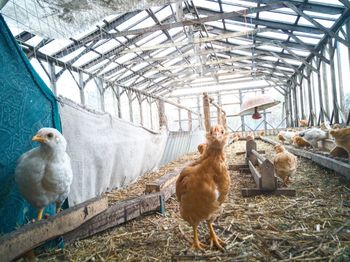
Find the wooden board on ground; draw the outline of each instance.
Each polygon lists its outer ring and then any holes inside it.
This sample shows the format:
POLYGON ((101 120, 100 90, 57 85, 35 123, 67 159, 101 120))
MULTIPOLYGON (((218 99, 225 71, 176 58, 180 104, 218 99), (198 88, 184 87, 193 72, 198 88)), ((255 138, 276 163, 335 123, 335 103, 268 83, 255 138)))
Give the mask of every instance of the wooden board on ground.
POLYGON ((108 201, 106 197, 97 197, 63 211, 58 214, 48 218, 49 219, 42 220, 32 224, 27 224, 15 231, 5 235, 0 238, 0 247, 1 261, 11 261, 38 246, 39 246, 49 240, 62 235, 73 230, 102 212, 108 208, 108 201))
POLYGON ((235 171, 239 171, 242 167, 242 169, 246 169, 249 168, 249 165, 244 163, 241 164, 229 165, 228 170, 235 171))
POLYGON ((283 188, 279 188, 273 191, 261 190, 257 188, 242 188, 241 191, 242 196, 246 197, 255 196, 263 194, 264 195, 277 195, 292 196, 296 196, 296 191, 295 189, 283 188))
POLYGON ((103 212, 96 216, 92 219, 82 225, 78 228, 64 235, 64 239, 68 243, 78 239, 82 239, 129 221, 141 215, 155 210, 159 210, 161 201, 162 193, 152 193, 154 194, 144 195, 136 198, 130 199, 125 200, 117 203, 111 206, 103 212))

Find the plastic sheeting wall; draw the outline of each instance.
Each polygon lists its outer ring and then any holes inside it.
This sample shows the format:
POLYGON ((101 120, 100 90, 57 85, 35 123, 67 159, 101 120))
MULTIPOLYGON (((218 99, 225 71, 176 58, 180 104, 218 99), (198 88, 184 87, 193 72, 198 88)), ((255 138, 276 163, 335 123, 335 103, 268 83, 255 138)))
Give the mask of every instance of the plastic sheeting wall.
POLYGON ((167 139, 167 132, 163 132, 159 134, 153 133, 141 127, 117 118, 113 118, 108 114, 100 113, 87 110, 76 104, 66 99, 60 99, 60 109, 63 133, 67 140, 68 144, 67 151, 71 158, 74 177, 69 198, 69 204, 72 206, 96 196, 113 188, 122 187, 134 181, 141 175, 148 171, 158 167, 163 154, 167 139))
POLYGON ((198 130, 196 131, 191 131, 171 132, 169 133, 164 153, 160 162, 160 165, 163 165, 173 160, 174 160, 183 155, 190 152, 196 152, 198 144, 205 142, 205 132, 202 130, 198 130))
POLYGON ((74 177, 69 198, 70 207, 94 197, 112 189, 126 186, 148 171, 155 169, 181 156, 190 152, 196 152, 198 144, 204 142, 204 131, 178 132, 168 132, 154 133, 139 126, 134 125, 121 119, 111 117, 109 114, 88 110, 77 104, 67 99, 59 98, 63 133, 68 143, 67 151, 71 158, 74 177))

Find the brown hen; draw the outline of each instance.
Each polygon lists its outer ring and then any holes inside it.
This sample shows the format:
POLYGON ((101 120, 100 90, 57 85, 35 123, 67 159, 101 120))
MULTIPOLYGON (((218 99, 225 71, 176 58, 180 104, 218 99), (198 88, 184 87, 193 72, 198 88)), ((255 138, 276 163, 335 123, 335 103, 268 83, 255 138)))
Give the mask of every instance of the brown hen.
POLYGON ((193 228, 193 237, 192 248, 203 250, 206 246, 199 241, 197 227, 201 221, 207 221, 210 236, 211 246, 215 245, 218 249, 223 250, 224 241, 217 237, 213 228, 213 222, 220 212, 220 207, 227 197, 230 187, 230 179, 225 162, 224 147, 227 141, 227 134, 225 130, 220 124, 211 128, 206 136, 207 140, 207 147, 200 159, 183 169, 176 183, 176 192, 177 198, 180 203, 180 213, 183 219, 189 223, 193 228))
POLYGON ((346 127, 346 128, 335 129, 330 131, 330 134, 334 137, 336 145, 343 148, 348 152, 349 157, 350 159, 350 127, 346 127))
POLYGON ((295 156, 291 153, 286 150, 283 145, 277 145, 276 144, 275 149, 276 154, 274 158, 274 166, 276 175, 282 179, 284 184, 282 185, 287 186, 290 181, 289 177, 295 173, 296 172, 297 164, 297 157, 295 156))

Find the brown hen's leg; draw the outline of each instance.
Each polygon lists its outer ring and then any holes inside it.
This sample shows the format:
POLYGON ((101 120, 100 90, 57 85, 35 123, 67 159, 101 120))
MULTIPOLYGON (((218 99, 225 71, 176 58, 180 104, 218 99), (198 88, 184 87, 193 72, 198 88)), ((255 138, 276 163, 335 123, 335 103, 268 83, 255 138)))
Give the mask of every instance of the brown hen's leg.
POLYGON ((196 249, 198 249, 202 251, 206 251, 204 249, 204 247, 206 247, 208 246, 204 244, 199 241, 198 237, 198 233, 197 226, 193 226, 193 242, 191 248, 196 249))
POLYGON ((217 247, 219 250, 224 251, 224 249, 221 244, 226 244, 225 241, 221 240, 216 234, 213 228, 212 224, 213 223, 208 221, 208 227, 210 235, 210 246, 212 247, 213 245, 217 247))

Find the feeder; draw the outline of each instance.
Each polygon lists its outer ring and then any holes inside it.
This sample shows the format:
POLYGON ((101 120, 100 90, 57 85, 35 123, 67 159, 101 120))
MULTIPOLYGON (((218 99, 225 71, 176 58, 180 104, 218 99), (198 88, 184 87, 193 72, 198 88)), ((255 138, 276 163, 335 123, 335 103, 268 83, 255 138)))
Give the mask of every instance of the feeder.
POLYGON ((276 100, 269 96, 265 94, 262 94, 255 96, 246 100, 242 103, 240 113, 239 111, 238 115, 249 115, 251 114, 253 119, 259 119, 262 117, 259 111, 267 109, 276 105, 280 103, 280 101, 276 100))

